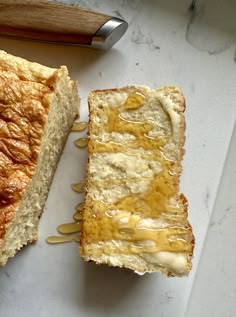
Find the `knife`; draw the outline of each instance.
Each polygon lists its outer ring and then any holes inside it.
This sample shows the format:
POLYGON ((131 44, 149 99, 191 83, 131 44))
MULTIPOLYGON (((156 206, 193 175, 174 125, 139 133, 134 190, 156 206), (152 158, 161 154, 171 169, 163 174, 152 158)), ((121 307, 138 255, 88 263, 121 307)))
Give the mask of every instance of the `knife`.
POLYGON ((121 19, 104 14, 95 12, 70 5, 43 0, 0 0, 0 36, 19 38, 44 42, 50 42, 56 44, 81 45, 104 49, 109 49, 119 40, 126 31, 128 26, 127 22, 121 19))

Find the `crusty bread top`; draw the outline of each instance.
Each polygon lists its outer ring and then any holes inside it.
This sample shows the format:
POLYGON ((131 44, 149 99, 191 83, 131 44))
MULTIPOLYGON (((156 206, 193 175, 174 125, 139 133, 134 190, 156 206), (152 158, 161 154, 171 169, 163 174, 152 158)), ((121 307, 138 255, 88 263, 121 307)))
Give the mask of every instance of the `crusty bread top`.
POLYGON ((131 86, 126 88, 91 92, 89 99, 90 114, 89 133, 89 142, 88 146, 89 156, 87 175, 86 193, 81 242, 81 254, 85 260, 93 260, 99 263, 106 263, 130 268, 139 273, 157 271, 161 271, 168 275, 183 275, 188 273, 191 268, 191 260, 194 240, 191 228, 187 220, 187 202, 184 196, 179 193, 179 178, 181 171, 181 163, 183 152, 185 122, 183 113, 185 109, 185 102, 182 92, 176 87, 167 87, 153 90, 144 86, 131 86))
POLYGON ((62 67, 58 70, 49 68, 36 63, 29 62, 21 58, 10 55, 3 51, 0 51, 0 247, 6 233, 8 226, 15 215, 15 211, 24 191, 28 185, 31 179, 37 163, 38 154, 45 123, 47 119, 52 94, 57 81, 60 76, 67 76, 68 73, 66 67, 62 67))
POLYGON ((56 69, 45 66, 35 62, 30 62, 22 58, 14 56, 5 52, 5 51, 0 50, 0 71, 10 75, 15 74, 19 79, 38 83, 45 84, 49 86, 52 79, 52 86, 54 82, 54 76, 56 69))

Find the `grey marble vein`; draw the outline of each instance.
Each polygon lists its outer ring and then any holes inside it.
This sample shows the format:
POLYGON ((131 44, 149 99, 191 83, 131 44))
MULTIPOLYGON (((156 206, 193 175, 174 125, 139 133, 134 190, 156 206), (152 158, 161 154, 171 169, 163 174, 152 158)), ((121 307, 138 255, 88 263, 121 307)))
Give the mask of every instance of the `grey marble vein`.
POLYGON ((139 0, 132 0, 134 1, 126 0, 122 0, 121 2, 121 6, 126 7, 133 9, 137 9, 137 8, 139 5, 141 1, 139 0))
POLYGON ((236 210, 236 206, 229 206, 224 209, 223 214, 218 220, 211 221, 210 223, 210 227, 215 226, 221 226, 225 220, 226 221, 228 218, 228 217, 232 215, 232 212, 236 210))
POLYGON ((7 270, 4 270, 4 274, 5 274, 7 278, 10 278, 10 275, 7 270))
POLYGON ((160 48, 160 46, 155 43, 150 33, 146 34, 141 31, 141 29, 138 25, 133 31, 131 37, 131 41, 134 43, 138 45, 148 45, 151 50, 159 50, 160 48))
POLYGON ((204 203, 208 214, 209 214, 209 204, 210 194, 209 187, 207 187, 206 190, 204 199, 204 203))
MULTIPOLYGON (((99 8, 99 2, 95 0, 67 0, 66 3, 67 4, 75 6, 80 6, 81 8, 92 9, 99 8)), ((66 2, 62 0, 54 0, 52 1, 64 3, 66 2)))
POLYGON ((123 15, 121 14, 119 10, 114 10, 113 12, 116 17, 123 19, 125 19, 123 15))
POLYGON ((168 304, 174 299, 173 292, 169 291, 165 292, 161 297, 161 299, 160 303, 163 304, 168 304))

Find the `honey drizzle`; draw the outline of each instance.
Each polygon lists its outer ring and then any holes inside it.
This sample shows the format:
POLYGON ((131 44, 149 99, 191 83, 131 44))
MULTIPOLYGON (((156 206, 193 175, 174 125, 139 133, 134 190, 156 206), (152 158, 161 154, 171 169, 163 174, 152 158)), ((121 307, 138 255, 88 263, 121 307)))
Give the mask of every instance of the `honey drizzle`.
MULTIPOLYGON (((99 201, 94 201, 89 195, 86 199, 85 220, 83 224, 84 237, 86 237, 86 243, 96 243, 100 241, 125 240, 133 243, 119 245, 119 248, 110 247, 105 245, 101 250, 92 248, 92 252, 106 252, 110 254, 121 253, 130 253, 166 251, 177 252, 191 252, 192 248, 191 244, 188 225, 186 223, 186 215, 179 211, 184 209, 185 202, 176 197, 179 202, 180 206, 170 206, 170 198, 174 196, 179 187, 178 182, 178 176, 175 175, 176 162, 167 160, 162 153, 163 148, 170 140, 171 136, 167 135, 153 138, 149 136, 149 132, 153 129, 154 123, 150 121, 143 122, 127 120, 122 113, 138 110, 144 104, 145 96, 140 97, 138 91, 138 98, 135 97, 135 93, 130 94, 123 106, 107 108, 105 113, 107 118, 105 126, 97 126, 95 123, 91 129, 91 133, 96 132, 96 135, 115 132, 122 133, 127 133, 135 136, 135 140, 128 141, 124 144, 111 142, 104 143, 99 140, 94 142, 89 142, 89 149, 90 153, 109 152, 114 153, 119 152, 123 152, 127 154, 128 149, 138 149, 151 150, 150 158, 161 163, 163 171, 154 177, 145 193, 140 194, 130 195, 120 199, 113 204, 109 204, 99 201), (138 222, 144 218, 160 218, 170 220, 178 225, 173 226, 170 224, 168 228, 158 229, 138 228, 138 222), (127 224, 122 225, 117 222, 124 211, 128 211, 129 219, 127 224), (117 216, 108 216, 107 210, 121 210, 121 215, 117 216), (141 242, 149 240, 153 242, 150 246, 143 246, 141 242)), ((109 179, 104 182, 95 183, 93 179, 89 181, 96 187, 106 187, 105 183, 109 184, 109 179)))
POLYGON ((71 130, 71 132, 80 132, 86 129, 88 125, 88 123, 86 122, 76 122, 74 123, 73 124, 71 130))
POLYGON ((84 203, 78 203, 75 208, 77 212, 78 211, 82 211, 84 207, 84 203))
POLYGON ((81 223, 74 222, 72 223, 68 223, 62 224, 57 227, 58 232, 62 234, 67 234, 76 233, 81 231, 81 223))
POLYGON ((49 236, 46 240, 47 243, 52 244, 66 243, 74 241, 78 242, 79 236, 79 235, 74 236, 74 235, 72 236, 49 236))
POLYGON ((110 133, 114 132, 122 133, 126 133, 135 136, 135 140, 129 141, 125 144, 110 142, 100 142, 99 139, 92 143, 88 143, 89 152, 93 153, 108 152, 120 152, 127 151, 127 146, 131 149, 136 149, 141 148, 145 150, 150 150, 154 152, 156 156, 161 157, 161 150, 168 140, 167 136, 161 136, 158 138, 152 138, 148 136, 148 132, 150 132, 153 128, 153 123, 149 121, 147 122, 128 121, 122 116, 118 108, 113 108, 111 109, 107 109, 106 116, 107 114, 107 121, 110 123, 103 126, 103 130, 101 133, 105 132, 110 133), (139 126, 137 129, 137 124, 139 126))
POLYGON ((75 139, 74 143, 77 147, 82 148, 83 148, 87 147, 88 143, 88 138, 80 138, 76 140, 75 139))
POLYGON ((129 95, 125 102, 124 107, 125 110, 135 110, 139 108, 144 105, 146 97, 141 93, 136 91, 130 94, 129 95))
POLYGON ((69 234, 80 232, 81 230, 81 225, 82 215, 82 211, 84 204, 85 203, 78 203, 76 207, 77 212, 73 215, 73 219, 76 221, 74 223, 70 223, 62 224, 57 227, 58 232, 64 235, 60 236, 49 236, 46 240, 47 243, 52 244, 57 244, 71 242, 73 241, 78 242, 80 241, 80 235, 71 235, 69 234))
MULTIPOLYGON (((58 232, 64 235, 60 236, 50 236, 46 239, 47 243, 51 244, 55 244, 71 242, 74 241, 79 242, 81 236, 77 235, 68 235, 68 234, 80 232, 81 230, 81 224, 82 223, 78 222, 82 220, 82 215, 83 203, 79 203, 76 207, 77 212, 73 215, 73 220, 74 218, 75 222, 71 223, 62 224, 57 227, 58 232)), ((71 128, 71 132, 80 132, 86 129, 88 124, 86 123, 88 122, 75 122, 71 128)), ((81 182, 76 184, 72 184, 71 187, 75 192, 82 193, 84 192, 84 186, 85 186, 84 182, 81 182)), ((81 139, 77 139, 74 143, 75 145, 81 148, 86 147, 88 142, 87 138, 79 138, 81 139)))
POLYGON ((82 182, 74 184, 71 184, 71 188, 74 189, 72 190, 78 193, 83 193, 85 189, 85 182, 82 181, 82 182))
POLYGON ((81 221, 82 219, 82 212, 80 211, 76 211, 78 212, 74 213, 73 218, 75 221, 81 221))

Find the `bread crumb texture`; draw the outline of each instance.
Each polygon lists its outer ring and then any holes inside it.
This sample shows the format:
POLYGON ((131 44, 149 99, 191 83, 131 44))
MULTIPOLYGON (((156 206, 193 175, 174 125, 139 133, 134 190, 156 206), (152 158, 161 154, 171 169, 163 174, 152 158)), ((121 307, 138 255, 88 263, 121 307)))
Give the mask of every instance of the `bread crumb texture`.
POLYGON ((185 102, 182 92, 176 87, 170 86, 153 90, 145 86, 131 86, 126 88, 91 92, 89 99, 90 116, 88 149, 89 153, 89 159, 87 167, 87 176, 85 206, 83 212, 83 221, 80 252, 84 259, 116 266, 129 268, 140 274, 147 272, 159 271, 169 276, 180 275, 186 275, 190 271, 194 240, 191 227, 187 219, 187 200, 179 191, 179 179, 181 172, 181 163, 184 151, 183 147, 185 139, 185 122, 184 118, 185 102))
POLYGON ((77 96, 77 88, 75 83, 69 79, 66 67, 54 69, 35 63, 31 63, 21 58, 10 55, 0 50, 0 264, 5 264, 8 258, 24 245, 37 239, 37 228, 38 220, 45 202, 54 171, 71 125, 79 109, 79 100, 77 96))

